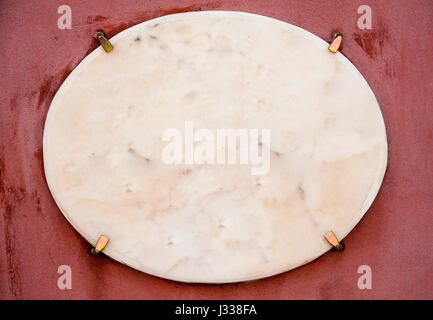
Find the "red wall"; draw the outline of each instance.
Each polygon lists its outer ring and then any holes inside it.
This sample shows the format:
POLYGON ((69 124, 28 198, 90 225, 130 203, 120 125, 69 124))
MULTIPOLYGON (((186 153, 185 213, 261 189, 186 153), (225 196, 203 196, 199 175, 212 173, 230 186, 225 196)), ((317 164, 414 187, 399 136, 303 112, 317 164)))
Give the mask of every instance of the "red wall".
POLYGON ((433 139, 433 1, 380 0, 354 1, 259 0, 170 1, 76 1, 20 1, 2 0, 0 4, 0 230, 0 298, 17 299, 108 299, 112 298, 173 299, 322 299, 433 298, 433 231, 433 163, 432 159, 433 139), (221 285, 189 285, 161 279, 141 273, 103 256, 92 257, 88 254, 89 244, 70 226, 54 203, 45 181, 42 160, 42 137, 44 121, 53 95, 70 71, 99 44, 90 36, 100 27, 110 36, 137 23, 166 14, 194 10, 235 10, 263 14, 297 25, 327 40, 337 30, 344 35, 342 52, 353 62, 370 84, 380 104, 385 121, 389 145, 389 161, 386 176, 377 198, 360 223, 345 239, 346 250, 342 255, 332 250, 308 265, 280 275, 248 283, 221 285), (357 26, 357 9, 362 3, 372 7, 373 30, 359 30, 357 26), (66 3, 72 8, 72 30, 60 30, 57 26, 57 7, 66 3), (57 286, 57 267, 65 264, 72 267, 72 290, 59 290, 57 286), (371 265, 373 285, 372 290, 360 290, 357 285, 359 265, 371 265))

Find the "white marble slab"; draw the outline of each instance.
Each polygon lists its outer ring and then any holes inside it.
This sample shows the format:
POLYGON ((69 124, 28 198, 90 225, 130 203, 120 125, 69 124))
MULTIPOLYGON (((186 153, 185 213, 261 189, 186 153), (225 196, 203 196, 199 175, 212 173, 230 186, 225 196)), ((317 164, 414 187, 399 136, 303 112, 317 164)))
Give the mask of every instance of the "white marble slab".
POLYGON ((387 164, 387 143, 383 119, 375 96, 358 70, 340 53, 332 54, 327 49, 328 44, 305 30, 280 21, 256 15, 232 12, 196 12, 168 16, 148 21, 123 31, 111 40, 115 49, 108 54, 99 48, 86 57, 64 82, 54 98, 47 117, 44 135, 44 164, 49 187, 60 209, 73 226, 93 245, 102 233, 111 239, 103 253, 141 271, 161 277, 188 282, 222 283, 257 279, 286 271, 311 261, 331 248, 323 236, 331 229, 341 240, 349 233, 370 206, 380 186, 387 164), (218 165, 212 164, 169 165, 163 162, 162 153, 167 144, 160 137, 166 128, 176 128, 183 132, 187 120, 193 121, 195 128, 224 128, 271 129, 271 142, 260 146, 269 150, 270 158, 269 173, 262 175, 251 175, 251 164, 218 165))

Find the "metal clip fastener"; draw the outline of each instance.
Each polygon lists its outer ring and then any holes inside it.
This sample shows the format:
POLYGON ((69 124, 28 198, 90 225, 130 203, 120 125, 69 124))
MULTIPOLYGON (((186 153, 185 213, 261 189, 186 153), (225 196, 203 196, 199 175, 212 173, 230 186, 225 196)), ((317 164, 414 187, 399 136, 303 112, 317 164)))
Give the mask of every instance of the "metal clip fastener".
POLYGON ((337 33, 335 33, 333 37, 333 41, 331 43, 328 48, 332 53, 336 53, 339 49, 342 43, 343 37, 341 34, 337 33))
POLYGON ((332 231, 330 231, 326 233, 325 237, 328 242, 335 247, 335 248, 338 252, 342 252, 344 249, 344 245, 343 243, 338 241, 337 237, 335 235, 332 231))
POLYGON ((107 53, 113 50, 113 46, 110 42, 106 37, 105 33, 101 30, 98 30, 95 34, 94 36, 100 43, 103 48, 107 53))
POLYGON ((101 236, 100 236, 95 247, 92 247, 90 251, 91 255, 94 256, 98 255, 100 251, 101 252, 104 249, 107 244, 109 240, 110 239, 103 235, 101 236))

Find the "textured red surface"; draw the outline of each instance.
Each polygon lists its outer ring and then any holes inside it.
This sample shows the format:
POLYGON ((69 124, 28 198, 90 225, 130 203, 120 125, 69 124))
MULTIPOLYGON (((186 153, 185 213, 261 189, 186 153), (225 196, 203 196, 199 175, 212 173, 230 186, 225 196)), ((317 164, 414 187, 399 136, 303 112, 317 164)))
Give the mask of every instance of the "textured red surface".
POLYGON ((0 4, 0 88, 0 298, 7 299, 110 299, 114 298, 163 299, 322 299, 433 298, 433 163, 432 159, 433 131, 433 1, 372 1, 307 1, 301 0, 261 1, 178 1, 101 1, 15 1, 3 0, 0 4), (337 30, 345 35, 343 52, 358 68, 370 84, 382 108, 389 140, 389 164, 382 187, 373 205, 358 225, 345 239, 346 251, 342 254, 332 251, 307 265, 287 273, 254 282, 224 285, 189 285, 161 279, 139 272, 103 256, 91 257, 88 252, 90 245, 70 226, 54 203, 45 181, 42 160, 42 138, 44 122, 52 97, 64 79, 79 62, 99 44, 90 36, 101 27, 110 36, 137 23, 166 14, 197 10, 235 10, 263 14, 297 25, 327 40, 337 30), (373 30, 357 29, 357 7, 362 4, 371 5, 373 17, 373 30), (72 9, 73 30, 60 30, 57 26, 57 7, 67 3, 72 9), (57 268, 64 264, 72 267, 72 290, 59 290, 57 286, 57 268), (373 273, 373 289, 358 290, 358 265, 370 265, 373 273))

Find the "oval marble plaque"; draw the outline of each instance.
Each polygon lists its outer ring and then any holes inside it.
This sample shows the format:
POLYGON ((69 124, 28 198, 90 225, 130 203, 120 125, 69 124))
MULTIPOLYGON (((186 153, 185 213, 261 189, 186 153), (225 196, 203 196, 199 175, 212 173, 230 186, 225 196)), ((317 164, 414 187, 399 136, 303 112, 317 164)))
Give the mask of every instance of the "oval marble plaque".
POLYGON ((323 236, 331 229, 340 240, 349 233, 370 206, 380 186, 387 164, 387 143, 384 124, 378 103, 368 84, 354 66, 340 53, 329 53, 326 42, 304 30, 284 22, 257 15, 234 12, 195 12, 167 16, 142 23, 122 32, 110 39, 115 49, 108 54, 99 47, 83 60, 64 82, 52 101, 46 120, 43 145, 45 171, 49 187, 57 204, 70 223, 93 245, 101 234, 111 239, 103 253, 125 264, 152 275, 187 282, 221 283, 256 279, 287 271, 313 260, 331 248, 323 236))

